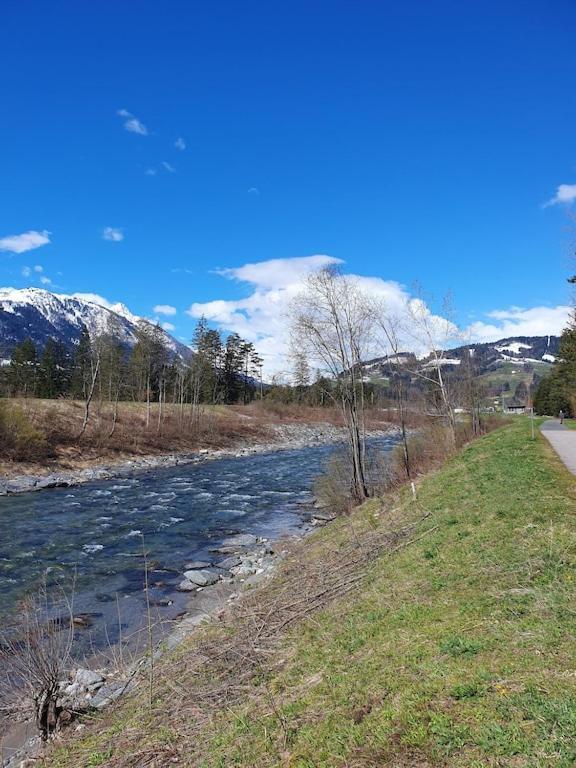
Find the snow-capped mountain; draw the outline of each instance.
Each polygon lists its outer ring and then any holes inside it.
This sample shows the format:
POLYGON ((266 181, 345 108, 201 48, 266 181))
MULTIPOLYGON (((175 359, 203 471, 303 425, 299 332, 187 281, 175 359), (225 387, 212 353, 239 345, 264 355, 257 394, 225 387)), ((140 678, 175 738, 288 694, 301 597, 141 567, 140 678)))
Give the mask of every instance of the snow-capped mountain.
MULTIPOLYGON (((469 354, 473 357, 475 370, 481 374, 495 370, 503 364, 512 362, 518 366, 552 363, 557 359, 560 338, 556 336, 542 336, 540 337, 514 337, 502 339, 492 343, 483 343, 464 345, 447 351, 442 355, 441 364, 447 368, 456 369, 469 354)), ((395 356, 376 358, 365 362, 365 371, 369 377, 386 376, 390 373, 390 365, 401 364, 413 368, 432 367, 436 365, 435 359, 430 357, 419 360, 411 353, 402 353, 395 356)))
MULTIPOLYGON (((50 337, 71 348, 76 344, 85 325, 92 337, 108 334, 118 338, 120 342, 131 348, 136 343, 138 324, 150 322, 132 314, 122 303, 106 306, 97 302, 98 298, 89 294, 69 295, 58 294, 39 288, 16 289, 10 288, 0 288, 0 358, 8 359, 15 345, 30 337, 39 351, 50 337)), ((187 356, 190 350, 165 331, 160 329, 166 348, 176 355, 187 356)))

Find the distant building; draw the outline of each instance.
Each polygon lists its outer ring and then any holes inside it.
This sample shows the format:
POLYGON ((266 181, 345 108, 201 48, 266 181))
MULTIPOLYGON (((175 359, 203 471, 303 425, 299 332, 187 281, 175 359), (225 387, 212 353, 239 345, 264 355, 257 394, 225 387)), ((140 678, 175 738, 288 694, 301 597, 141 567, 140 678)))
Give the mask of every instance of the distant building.
POLYGON ((528 411, 528 406, 524 405, 506 405, 504 409, 504 413, 511 414, 522 414, 528 411))

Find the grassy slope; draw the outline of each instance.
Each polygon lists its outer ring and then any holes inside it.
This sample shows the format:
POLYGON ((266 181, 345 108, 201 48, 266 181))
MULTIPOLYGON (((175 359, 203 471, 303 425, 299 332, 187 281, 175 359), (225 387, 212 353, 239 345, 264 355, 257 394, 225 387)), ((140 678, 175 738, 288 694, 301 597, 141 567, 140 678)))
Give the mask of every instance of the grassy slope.
MULTIPOLYGON (((521 420, 472 444, 445 468, 423 480, 419 490, 419 510, 409 504, 405 514, 412 519, 426 510, 432 514, 417 526, 411 542, 374 563, 365 590, 317 614, 285 640, 281 654, 285 661, 278 670, 255 682, 255 694, 243 708, 223 713, 204 736, 203 759, 184 764, 211 766, 325 766, 467 766, 572 766, 576 760, 576 490, 574 480, 561 466, 541 437, 531 443, 528 422, 521 420)), ((114 753, 108 737, 133 721, 124 714, 109 723, 108 736, 92 735, 86 743, 61 751, 50 766, 106 765, 114 753)), ((345 529, 335 524, 318 535, 337 539, 345 529)), ((167 723, 161 737, 178 743, 179 737, 167 723)), ((367 521, 366 510, 358 512, 358 526, 367 521)))

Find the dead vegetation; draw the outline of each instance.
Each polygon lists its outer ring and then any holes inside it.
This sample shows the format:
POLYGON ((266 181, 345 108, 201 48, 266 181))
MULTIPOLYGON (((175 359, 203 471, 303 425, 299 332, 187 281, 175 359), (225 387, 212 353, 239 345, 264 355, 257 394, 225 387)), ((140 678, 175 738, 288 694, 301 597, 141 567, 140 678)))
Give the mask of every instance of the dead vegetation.
MULTIPOLYGON (((342 424, 339 415, 332 409, 256 403, 246 406, 202 406, 200 417, 176 405, 163 403, 162 430, 157 430, 155 414, 158 404, 152 404, 152 416, 149 420, 145 403, 122 402, 118 404, 95 403, 89 424, 80 438, 85 413, 84 402, 65 399, 49 400, 23 398, 18 400, 0 400, 0 473, 5 475, 45 473, 47 469, 78 469, 99 463, 119 461, 136 456, 192 451, 202 448, 223 448, 274 440, 270 425, 285 423, 319 423, 342 424)), ((386 415, 378 412, 373 421, 381 427, 386 415)))
POLYGON ((49 589, 45 581, 38 590, 25 599, 10 624, 3 626, 0 635, 0 725, 7 725, 12 718, 23 719, 34 718, 42 740, 46 740, 56 731, 59 716, 58 703, 61 683, 73 662, 71 654, 74 640, 74 628, 72 603, 64 589, 58 586, 49 589))
POLYGON ((284 422, 325 421, 334 423, 334 417, 328 410, 306 408, 299 414, 291 409, 286 415, 280 410, 249 406, 204 406, 201 417, 192 419, 176 405, 164 404, 162 432, 158 432, 155 426, 147 427, 146 405, 139 403, 120 403, 116 408, 109 404, 96 404, 89 424, 80 438, 84 415, 84 403, 73 400, 22 399, 0 401, 0 472, 7 475, 44 472, 48 469, 77 469, 104 461, 119 461, 134 456, 191 451, 200 448, 226 448, 241 444, 263 442, 275 439, 267 425, 284 422))

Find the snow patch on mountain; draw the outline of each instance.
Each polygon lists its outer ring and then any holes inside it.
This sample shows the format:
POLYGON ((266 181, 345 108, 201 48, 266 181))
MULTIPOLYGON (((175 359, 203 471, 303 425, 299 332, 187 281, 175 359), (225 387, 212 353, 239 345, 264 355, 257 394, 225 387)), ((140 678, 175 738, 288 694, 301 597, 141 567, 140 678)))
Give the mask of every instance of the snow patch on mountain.
MULTIPOLYGON (((72 295, 58 294, 39 288, 16 289, 12 288, 0 288, 0 341, 2 357, 7 357, 15 345, 30 337, 40 350, 49 338, 60 341, 69 347, 74 346, 80 337, 83 327, 87 328, 92 338, 106 334, 112 335, 128 347, 133 347, 137 341, 139 325, 152 323, 135 315, 122 303, 108 304, 93 294, 80 294, 72 295)), ((190 350, 163 330, 158 329, 166 348, 174 354, 185 356, 190 350)))
POLYGON ((516 355, 521 354, 521 349, 531 349, 531 345, 519 342, 512 342, 507 345, 499 346, 495 346, 495 349, 500 352, 510 352, 516 355))

